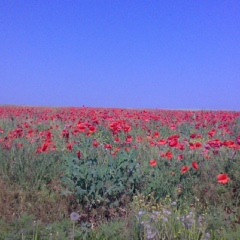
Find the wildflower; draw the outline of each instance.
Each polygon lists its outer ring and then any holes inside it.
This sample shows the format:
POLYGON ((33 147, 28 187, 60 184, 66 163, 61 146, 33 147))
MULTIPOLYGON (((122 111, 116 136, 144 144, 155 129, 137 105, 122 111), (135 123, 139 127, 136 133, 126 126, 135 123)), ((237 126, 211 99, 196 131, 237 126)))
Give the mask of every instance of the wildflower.
POLYGON ((153 159, 149 161, 150 165, 153 166, 157 166, 157 161, 154 159, 153 159))
POLYGON ((153 211, 151 215, 150 216, 151 219, 156 220, 158 219, 159 213, 158 211, 153 211))
POLYGON ((44 142, 40 148, 38 148, 37 152, 47 152, 48 149, 50 144, 49 142, 44 142))
POLYGON ((190 142, 189 145, 189 146, 191 150, 195 150, 196 148, 195 144, 190 142))
POLYGON ((136 142, 142 142, 142 137, 141 136, 137 136, 136 138, 136 142))
POLYGON ((201 148, 202 146, 203 145, 199 142, 196 142, 195 144, 195 148, 201 148))
POLYGON ((110 144, 105 144, 104 147, 106 149, 112 149, 112 145, 110 144))
POLYGON ((159 154, 161 157, 165 157, 165 153, 164 152, 160 152, 160 154, 159 154))
POLYGON ((69 139, 69 131, 65 129, 64 129, 61 134, 62 137, 68 139, 69 139))
POLYGON ((179 144, 175 147, 180 150, 184 150, 185 148, 184 144, 182 143, 177 143, 179 144))
POLYGON ((160 145, 165 145, 167 142, 167 140, 163 139, 161 139, 157 141, 157 144, 160 145))
POLYGON ((208 132, 208 136, 211 138, 212 137, 216 134, 216 131, 217 130, 213 129, 212 130, 208 132))
POLYGON ((171 139, 168 143, 169 146, 172 147, 176 147, 178 144, 178 139, 171 139))
POLYGON ((123 127, 124 132, 130 132, 131 130, 131 126, 127 124, 123 127))
POLYGON ((213 139, 215 140, 211 140, 206 143, 212 148, 215 149, 219 149, 222 145, 221 141, 218 139, 213 139))
POLYGON ((194 160, 192 163, 192 167, 196 170, 198 170, 199 166, 198 165, 194 160))
POLYGON ((210 238, 210 234, 207 232, 205 236, 205 238, 206 240, 210 238))
POLYGON ((126 138, 126 143, 131 143, 133 141, 133 137, 130 135, 129 134, 126 138))
POLYGON ((164 222, 168 222, 168 218, 166 217, 162 217, 162 218, 164 222))
POLYGON ((80 217, 80 215, 78 213, 74 212, 73 211, 70 215, 71 222, 72 221, 77 221, 80 217))
POLYGON ((139 210, 138 215, 142 215, 147 213, 144 211, 140 211, 139 210))
POLYGON ((230 148, 234 148, 236 146, 234 142, 235 141, 227 140, 229 141, 225 140, 222 144, 223 145, 230 148))
POLYGON ((170 160, 171 158, 172 160, 173 154, 169 151, 167 151, 165 155, 166 158, 170 160))
POLYGON ((198 222, 200 223, 203 222, 204 218, 204 216, 200 215, 198 218, 198 222))
POLYGON ((196 138, 197 135, 196 134, 192 134, 191 133, 190 138, 196 138))
POLYGON ((156 236, 157 232, 158 231, 153 231, 150 229, 148 229, 147 232, 147 239, 152 239, 156 236))
POLYGON ((178 184, 178 186, 179 188, 183 188, 183 185, 182 184, 178 184))
POLYGON ((217 175, 218 183, 222 183, 223 184, 227 183, 230 179, 228 176, 228 174, 219 174, 217 175))
POLYGON ((94 139, 92 143, 93 147, 98 147, 99 145, 99 143, 95 140, 94 139))
POLYGON ((240 134, 236 139, 237 144, 240 145, 240 134))
POLYGON ((190 223, 185 223, 185 227, 190 228, 191 228, 192 224, 190 223))
POLYGON ((190 168, 190 167, 185 165, 185 167, 184 165, 181 169, 181 173, 183 174, 187 172, 190 168))
POLYGON ((89 131, 90 133, 94 133, 96 131, 96 127, 94 126, 89 126, 89 131))
POLYGON ((153 211, 153 215, 154 214, 158 216, 160 213, 159 211, 153 211))
POLYGON ((181 155, 178 155, 177 159, 179 160, 183 160, 184 157, 183 154, 179 154, 181 155))
POLYGON ((163 214, 170 215, 171 215, 171 211, 165 210, 166 209, 162 210, 163 214))
POLYGON ((155 138, 159 138, 160 136, 159 132, 154 132, 153 137, 155 138))
POLYGON ((79 149, 77 152, 77 156, 79 160, 81 157, 81 153, 79 149))
POLYGON ((71 143, 69 143, 66 148, 71 151, 73 148, 73 144, 71 143))

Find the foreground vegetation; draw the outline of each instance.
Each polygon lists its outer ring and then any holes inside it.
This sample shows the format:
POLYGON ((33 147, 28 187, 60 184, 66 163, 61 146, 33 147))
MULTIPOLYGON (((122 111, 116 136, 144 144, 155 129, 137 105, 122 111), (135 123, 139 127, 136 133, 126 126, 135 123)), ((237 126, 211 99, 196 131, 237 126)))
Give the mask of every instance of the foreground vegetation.
POLYGON ((138 239, 239 239, 240 229, 240 112, 140 110, 81 108, 49 108, 7 107, 1 106, 0 114, 0 239, 138 239))

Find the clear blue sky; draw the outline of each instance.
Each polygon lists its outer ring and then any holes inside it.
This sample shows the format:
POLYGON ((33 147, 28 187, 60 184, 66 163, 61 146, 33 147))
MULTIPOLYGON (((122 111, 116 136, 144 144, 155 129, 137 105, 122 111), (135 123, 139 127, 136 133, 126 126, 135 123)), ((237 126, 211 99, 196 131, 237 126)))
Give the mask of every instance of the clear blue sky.
POLYGON ((72 106, 141 108, 186 109, 240 110, 240 1, 226 0, 173 0, 80 0, 76 1, 66 0, 25 0, 0 0, 0 104, 7 104, 45 106, 72 106))

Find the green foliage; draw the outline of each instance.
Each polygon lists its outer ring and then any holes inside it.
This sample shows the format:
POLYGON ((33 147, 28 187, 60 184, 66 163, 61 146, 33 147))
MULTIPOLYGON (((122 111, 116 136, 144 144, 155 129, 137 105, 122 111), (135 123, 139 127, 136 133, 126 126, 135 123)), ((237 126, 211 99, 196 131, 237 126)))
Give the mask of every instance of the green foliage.
POLYGON ((143 180, 139 165, 136 159, 136 150, 134 149, 129 152, 121 151, 114 157, 106 151, 109 150, 104 149, 106 155, 102 158, 98 157, 91 157, 95 154, 91 154, 84 159, 79 159, 75 156, 66 156, 64 164, 65 174, 62 180, 63 182, 70 191, 75 191, 77 197, 79 202, 86 205, 91 206, 107 205, 108 206, 118 206, 124 203, 123 200, 129 197, 131 198, 136 191, 140 190, 141 184, 143 180))

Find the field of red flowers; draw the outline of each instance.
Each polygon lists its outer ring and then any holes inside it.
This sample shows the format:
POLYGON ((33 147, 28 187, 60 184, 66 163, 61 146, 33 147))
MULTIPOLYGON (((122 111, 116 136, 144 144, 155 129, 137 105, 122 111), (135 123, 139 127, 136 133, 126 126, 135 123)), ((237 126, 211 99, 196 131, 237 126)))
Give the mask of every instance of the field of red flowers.
POLYGON ((167 198, 177 204, 179 212, 181 207, 192 206, 199 214, 216 209, 222 210, 218 217, 222 219, 222 226, 219 222, 219 228, 227 224, 234 228, 240 224, 239 206, 240 202, 240 112, 216 111, 194 111, 113 109, 81 107, 77 108, 12 107, 1 106, 0 111, 0 202, 3 207, 0 211, 3 221, 9 221, 23 214, 31 214, 46 223, 68 218, 72 212, 82 213, 82 217, 78 222, 91 222, 95 224, 99 221, 116 217, 124 218, 129 212, 129 207, 136 196, 153 196, 156 204, 161 204, 167 198))

